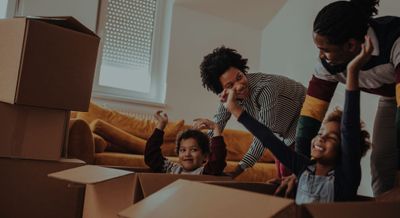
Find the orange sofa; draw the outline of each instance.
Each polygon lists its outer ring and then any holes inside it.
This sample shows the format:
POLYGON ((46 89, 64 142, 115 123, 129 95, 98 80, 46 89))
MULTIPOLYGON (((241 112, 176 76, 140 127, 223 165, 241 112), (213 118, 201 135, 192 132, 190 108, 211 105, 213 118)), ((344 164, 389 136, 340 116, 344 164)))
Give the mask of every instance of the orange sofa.
MULTIPOLYGON (((128 115, 101 107, 91 102, 88 112, 75 112, 71 113, 70 128, 68 146, 68 153, 69 157, 75 157, 83 160, 90 164, 125 167, 140 168, 146 167, 143 156, 146 140, 152 133, 157 123, 152 119, 128 115), (105 147, 112 145, 113 151, 104 151, 105 147)), ((225 129, 223 133, 224 139, 227 146, 227 165, 225 172, 233 171, 236 166, 248 149, 252 139, 252 135, 245 131, 229 129, 225 129)), ((267 150, 259 162, 236 178, 237 181, 260 182, 264 182, 276 176, 276 170, 272 155, 267 150)), ((177 156, 175 153, 175 140, 177 133, 190 126, 185 125, 183 120, 173 122, 169 122, 165 130, 164 143, 161 148, 164 156, 171 160, 177 161, 177 156)))

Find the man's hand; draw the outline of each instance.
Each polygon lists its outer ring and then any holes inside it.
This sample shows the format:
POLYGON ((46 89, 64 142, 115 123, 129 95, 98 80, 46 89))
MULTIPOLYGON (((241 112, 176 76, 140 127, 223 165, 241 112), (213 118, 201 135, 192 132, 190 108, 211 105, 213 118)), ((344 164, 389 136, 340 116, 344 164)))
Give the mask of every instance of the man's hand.
POLYGON ((199 130, 208 129, 213 131, 213 136, 220 136, 221 134, 221 130, 219 126, 219 125, 212 121, 208 119, 200 118, 196 119, 195 119, 193 124, 193 128, 199 130))
POLYGON ((293 198, 295 195, 295 191, 297 184, 297 179, 295 175, 293 174, 287 177, 283 177, 282 179, 278 178, 275 178, 267 181, 268 184, 271 184, 278 185, 278 186, 274 194, 274 195, 281 196, 289 198, 293 198))
POLYGON ((168 115, 160 110, 161 111, 157 111, 154 115, 154 118, 158 121, 156 129, 157 128, 161 130, 164 130, 168 122, 168 115))

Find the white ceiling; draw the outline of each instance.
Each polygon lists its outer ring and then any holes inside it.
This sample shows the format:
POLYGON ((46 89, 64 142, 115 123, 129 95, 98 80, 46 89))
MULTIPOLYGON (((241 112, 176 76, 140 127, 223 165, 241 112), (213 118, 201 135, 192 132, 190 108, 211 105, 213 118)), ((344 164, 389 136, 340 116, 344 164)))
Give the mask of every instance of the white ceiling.
POLYGON ((239 23, 243 25, 262 30, 270 21, 281 8, 288 0, 175 0, 175 4, 200 12, 223 18, 233 22, 239 23))

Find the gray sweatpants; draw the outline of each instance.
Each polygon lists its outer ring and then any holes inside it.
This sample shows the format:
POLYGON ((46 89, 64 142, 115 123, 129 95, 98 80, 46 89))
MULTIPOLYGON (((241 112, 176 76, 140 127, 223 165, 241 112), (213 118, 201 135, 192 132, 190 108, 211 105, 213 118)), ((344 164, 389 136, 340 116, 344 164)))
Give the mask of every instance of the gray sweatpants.
POLYGON ((375 118, 372 140, 371 166, 372 180, 372 189, 376 197, 386 191, 390 190, 394 186, 396 172, 398 167, 398 162, 399 148, 397 148, 396 139, 396 124, 395 124, 397 108, 395 98, 380 97, 377 112, 375 118))

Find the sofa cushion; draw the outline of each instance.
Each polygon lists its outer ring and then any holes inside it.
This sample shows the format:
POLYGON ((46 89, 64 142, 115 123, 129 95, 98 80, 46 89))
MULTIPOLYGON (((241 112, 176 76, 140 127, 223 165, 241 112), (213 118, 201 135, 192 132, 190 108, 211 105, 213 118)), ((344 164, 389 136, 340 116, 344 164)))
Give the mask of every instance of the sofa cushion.
MULTIPOLYGON (((133 135, 141 138, 146 140, 150 137, 153 131, 157 124, 155 120, 151 119, 144 119, 133 116, 129 116, 121 113, 114 110, 107 109, 96 104, 91 101, 88 112, 78 112, 76 116, 79 118, 83 119, 90 123, 97 119, 100 119, 107 122, 112 125, 116 126, 121 129, 133 135)), ((175 141, 176 135, 182 128, 184 124, 184 120, 180 120, 176 122, 169 122, 166 127, 165 130, 164 140, 169 141, 175 141)))
MULTIPOLYGON (((137 155, 106 152, 102 153, 97 153, 95 156, 95 164, 99 165, 116 166, 146 167, 147 167, 144 161, 144 155, 137 155)), ((277 176, 275 164, 271 163, 256 163, 253 167, 248 169, 236 178, 235 179, 236 181, 249 182, 265 182, 277 176)), ((238 163, 234 161, 227 161, 227 165, 224 172, 231 172, 235 168, 238 163)), ((169 160, 177 162, 179 157, 167 157, 169 160)))
POLYGON ((93 137, 95 146, 95 152, 97 153, 104 152, 109 145, 110 147, 110 142, 106 141, 103 137, 100 136, 95 133, 93 133, 93 137))
MULTIPOLYGON (((146 140, 143 139, 130 134, 121 129, 110 124, 100 119, 95 119, 90 125, 93 132, 106 140, 116 147, 122 147, 119 151, 127 151, 127 153, 138 154, 144 154, 146 144, 146 140)), ((118 152, 118 148, 114 148, 117 150, 118 152)))
MULTIPOLYGON (((240 161, 246 153, 248 150, 253 140, 253 135, 246 131, 230 129, 225 129, 223 132, 224 140, 227 146, 227 160, 236 161, 240 161)), ((274 162, 274 158, 270 151, 267 148, 259 161, 260 162, 274 162)))
POLYGON ((94 146, 94 142, 92 132, 87 122, 81 119, 72 119, 69 121, 68 144, 68 149, 67 154, 68 158, 76 158, 84 161, 89 164, 92 164, 94 161, 94 153, 95 151, 94 146))

